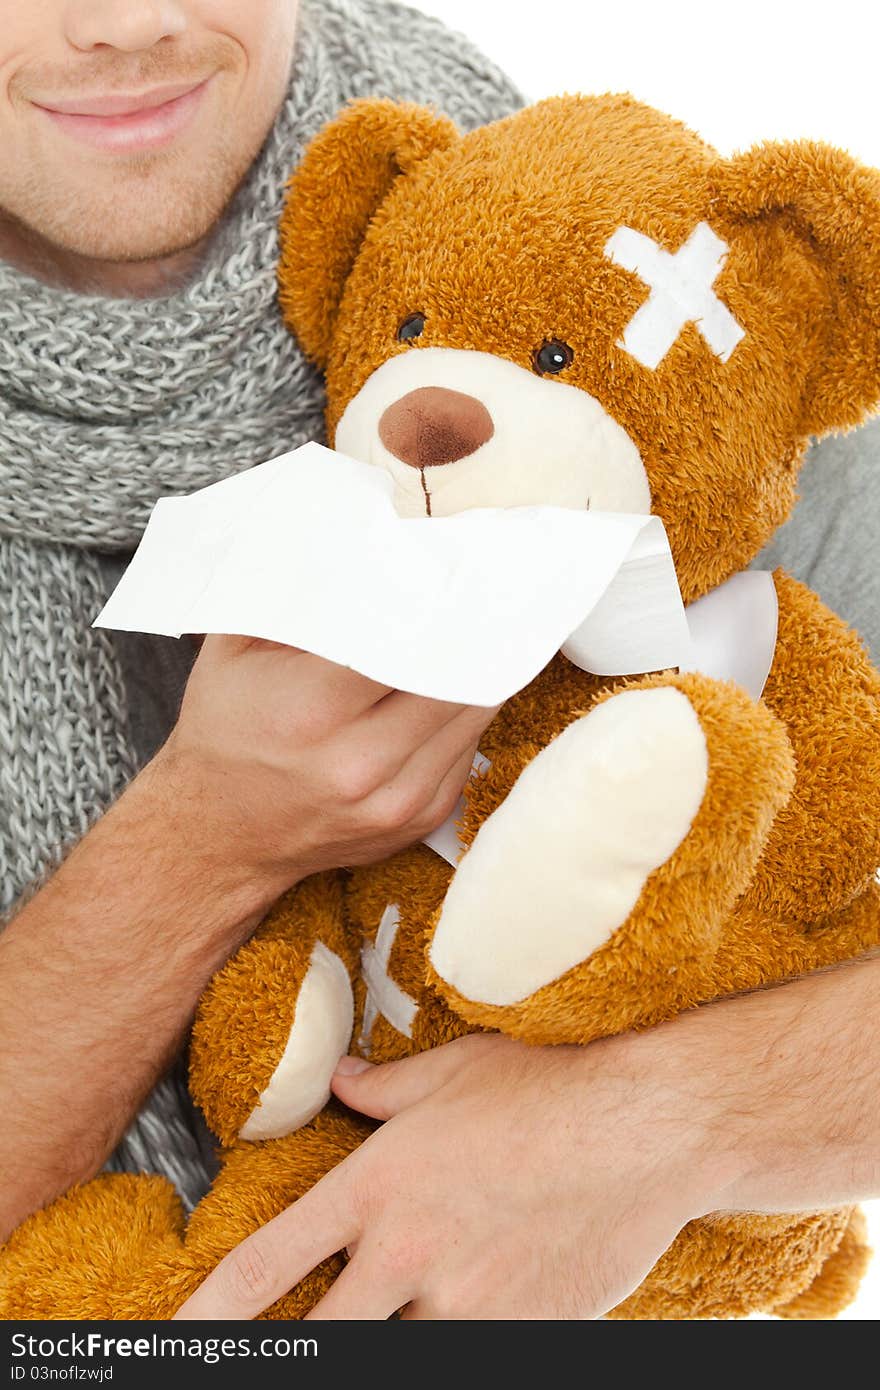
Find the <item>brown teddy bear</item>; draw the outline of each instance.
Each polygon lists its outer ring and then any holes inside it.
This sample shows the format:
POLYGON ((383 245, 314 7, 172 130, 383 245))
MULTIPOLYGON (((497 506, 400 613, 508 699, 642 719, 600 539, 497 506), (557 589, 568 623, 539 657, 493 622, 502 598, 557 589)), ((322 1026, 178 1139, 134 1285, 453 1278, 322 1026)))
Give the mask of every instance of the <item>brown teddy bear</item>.
MULTIPOLYGON (((461 866, 420 844, 371 869, 312 878, 287 895, 209 987, 198 1012, 191 1048, 191 1090, 225 1147, 222 1172, 186 1225, 170 1184, 154 1176, 101 1176, 28 1219, 9 1241, 0 1260, 0 1303, 5 1318, 166 1318, 231 1247, 302 1194, 367 1135, 370 1125, 327 1100, 334 1063, 350 1045, 378 1062, 435 1046, 472 1029, 496 1029, 534 1044, 577 1043, 664 1020, 686 1008, 856 956, 879 942, 880 682, 856 636, 805 587, 777 572, 778 639, 762 700, 730 682, 673 670, 627 680, 591 676, 561 655, 502 708, 485 734, 460 815, 461 866)), ((745 568, 792 508, 799 462, 810 436, 858 424, 880 397, 880 175, 819 144, 767 144, 725 160, 681 125, 625 96, 552 99, 462 138, 448 120, 425 109, 372 100, 351 106, 315 140, 293 180, 282 227, 281 300, 287 320, 327 379, 330 442, 392 475, 398 510, 412 516, 533 503, 660 514, 688 604, 745 568)), ((717 1217, 689 1224, 614 1318, 733 1317, 760 1310, 790 1317, 830 1317, 852 1297, 866 1260, 860 1217, 850 1208, 805 1215, 717 1217)), ((341 1253, 278 1302, 267 1317, 302 1317, 337 1276, 341 1253)))

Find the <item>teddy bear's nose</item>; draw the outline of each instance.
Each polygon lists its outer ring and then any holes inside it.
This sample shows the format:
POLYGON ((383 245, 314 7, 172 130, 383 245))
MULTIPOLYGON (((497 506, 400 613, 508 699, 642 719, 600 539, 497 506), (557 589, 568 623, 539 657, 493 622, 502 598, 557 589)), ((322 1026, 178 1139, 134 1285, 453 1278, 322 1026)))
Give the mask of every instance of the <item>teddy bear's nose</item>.
POLYGON ((422 387, 412 391, 387 408, 379 421, 379 437, 390 452, 407 464, 420 469, 451 463, 468 456, 494 436, 494 423, 486 407, 477 399, 467 394, 439 387, 422 387))

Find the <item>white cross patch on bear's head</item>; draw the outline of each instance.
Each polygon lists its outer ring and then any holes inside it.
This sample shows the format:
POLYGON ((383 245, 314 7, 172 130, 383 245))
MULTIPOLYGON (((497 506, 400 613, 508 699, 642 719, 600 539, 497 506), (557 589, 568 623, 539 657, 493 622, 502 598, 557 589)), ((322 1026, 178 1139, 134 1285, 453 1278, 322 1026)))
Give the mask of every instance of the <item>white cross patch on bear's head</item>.
POLYGON ((640 276, 650 286, 650 296, 629 322, 619 345, 643 365, 654 371, 666 355, 687 323, 694 322, 716 356, 726 363, 745 332, 712 288, 727 255, 728 246, 702 221, 677 253, 669 253, 647 236, 627 226, 619 227, 605 245, 605 255, 616 264, 640 276))

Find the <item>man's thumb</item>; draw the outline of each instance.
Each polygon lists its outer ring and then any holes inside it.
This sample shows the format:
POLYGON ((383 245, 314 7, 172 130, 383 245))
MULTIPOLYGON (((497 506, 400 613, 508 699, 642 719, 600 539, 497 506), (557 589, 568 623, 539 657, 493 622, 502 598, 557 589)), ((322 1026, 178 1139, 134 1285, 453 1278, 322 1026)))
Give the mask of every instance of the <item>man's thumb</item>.
POLYGON ((356 1057, 344 1056, 338 1064, 331 1083, 334 1094, 351 1108, 379 1120, 386 1120, 415 1104, 443 1086, 468 1062, 472 1045, 480 1043, 481 1037, 475 1035, 458 1039, 442 1046, 407 1058, 375 1065, 356 1057))

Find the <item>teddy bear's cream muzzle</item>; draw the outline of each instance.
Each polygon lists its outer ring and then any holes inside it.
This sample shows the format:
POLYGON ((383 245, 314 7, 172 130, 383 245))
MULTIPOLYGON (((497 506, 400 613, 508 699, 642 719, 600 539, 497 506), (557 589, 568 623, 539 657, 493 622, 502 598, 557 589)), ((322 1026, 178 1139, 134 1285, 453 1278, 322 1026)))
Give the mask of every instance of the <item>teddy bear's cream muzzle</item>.
POLYGON ((627 433, 591 394, 560 381, 543 378, 505 359, 486 353, 455 349, 414 347, 395 354, 373 373, 347 407, 337 426, 335 446, 346 454, 385 469, 395 481, 395 507, 402 516, 446 516, 474 508, 544 505, 646 514, 651 511, 650 487, 640 453, 627 433))

